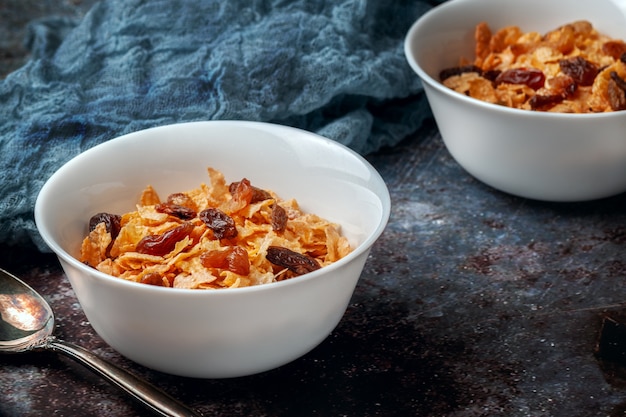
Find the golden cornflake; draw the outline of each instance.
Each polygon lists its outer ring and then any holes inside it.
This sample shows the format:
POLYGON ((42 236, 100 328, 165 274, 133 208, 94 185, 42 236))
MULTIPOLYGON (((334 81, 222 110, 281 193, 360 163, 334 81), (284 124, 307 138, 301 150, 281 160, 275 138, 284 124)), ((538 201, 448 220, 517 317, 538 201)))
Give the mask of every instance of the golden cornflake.
POLYGON ((440 77, 444 85, 458 92, 480 100, 513 108, 552 112, 583 113, 607 112, 626 109, 626 43, 621 40, 615 40, 597 32, 590 22, 582 20, 561 26, 545 34, 534 32, 524 33, 518 26, 507 26, 493 33, 486 22, 480 22, 475 29, 475 56, 473 62, 461 56, 459 66, 441 71, 440 77))
POLYGON ((149 186, 141 193, 135 210, 121 215, 99 213, 93 217, 99 219, 82 242, 80 261, 105 273, 128 280, 154 285, 191 289, 213 289, 243 287, 268 283, 294 277, 337 261, 352 251, 348 240, 340 234, 340 227, 314 214, 302 212, 295 199, 283 200, 273 192, 256 188, 245 178, 236 183, 227 184, 222 173, 209 167, 210 185, 202 183, 198 188, 169 195, 164 202, 153 187, 149 186), (267 256, 271 249, 273 257, 267 256))

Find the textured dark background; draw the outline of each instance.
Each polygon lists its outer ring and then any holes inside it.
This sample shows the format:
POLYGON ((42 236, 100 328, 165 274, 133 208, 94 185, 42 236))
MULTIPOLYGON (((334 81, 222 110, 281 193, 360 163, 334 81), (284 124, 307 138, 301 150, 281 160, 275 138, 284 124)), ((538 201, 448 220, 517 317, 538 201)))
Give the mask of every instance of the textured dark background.
POLYGON ((74 18, 80 18, 94 4, 96 0, 0 0, 0 79, 5 78, 7 74, 22 66, 29 56, 29 52, 25 45, 28 32, 28 23, 36 19, 52 16, 64 16, 74 18))

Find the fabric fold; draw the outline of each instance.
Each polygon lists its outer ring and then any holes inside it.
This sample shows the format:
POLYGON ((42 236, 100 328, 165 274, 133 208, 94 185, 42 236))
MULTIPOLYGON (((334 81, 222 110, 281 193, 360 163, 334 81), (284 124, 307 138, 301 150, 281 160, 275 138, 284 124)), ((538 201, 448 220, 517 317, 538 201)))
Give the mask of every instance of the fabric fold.
POLYGON ((70 158, 99 143, 136 130, 173 123, 203 120, 253 120, 284 124, 312 131, 344 144, 364 155, 386 146, 392 146, 417 130, 430 114, 420 83, 404 59, 403 42, 410 25, 433 5, 426 1, 300 0, 249 1, 143 0, 107 0, 96 3, 81 21, 49 18, 32 23, 28 42, 33 58, 0 82, 0 150, 2 166, 0 189, 0 239, 8 245, 34 244, 43 251, 47 251, 36 230, 32 214, 37 193, 49 176, 70 158))

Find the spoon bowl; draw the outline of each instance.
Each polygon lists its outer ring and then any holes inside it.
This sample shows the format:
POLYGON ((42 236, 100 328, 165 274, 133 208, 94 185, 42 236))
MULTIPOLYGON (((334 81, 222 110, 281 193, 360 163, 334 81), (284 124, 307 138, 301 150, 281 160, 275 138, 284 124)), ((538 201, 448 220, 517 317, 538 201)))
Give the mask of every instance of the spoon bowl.
POLYGON ((102 359, 81 347, 58 339, 52 335, 54 327, 54 315, 51 307, 42 296, 21 280, 3 269, 0 269, 0 353, 17 353, 38 350, 49 350, 61 353, 84 365, 124 391, 156 414, 163 416, 201 416, 196 412, 191 410, 155 387, 124 370, 102 359))
POLYGON ((0 319, 0 352, 21 352, 32 350, 51 336, 54 326, 54 317, 50 306, 36 293, 22 282, 4 271, 0 270, 0 319))

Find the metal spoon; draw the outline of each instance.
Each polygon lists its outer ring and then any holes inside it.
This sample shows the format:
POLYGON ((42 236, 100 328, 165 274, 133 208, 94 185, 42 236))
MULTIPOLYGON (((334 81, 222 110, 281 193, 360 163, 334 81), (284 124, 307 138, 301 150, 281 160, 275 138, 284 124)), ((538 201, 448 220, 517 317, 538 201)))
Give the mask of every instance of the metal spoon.
POLYGON ((54 317, 52 309, 42 296, 18 278, 4 270, 0 268, 0 353, 17 353, 35 350, 50 350, 62 353, 82 364, 120 388, 136 400, 158 415, 165 416, 200 416, 202 415, 188 408, 155 387, 124 370, 108 362, 79 346, 55 338, 52 334, 54 326, 54 317))

